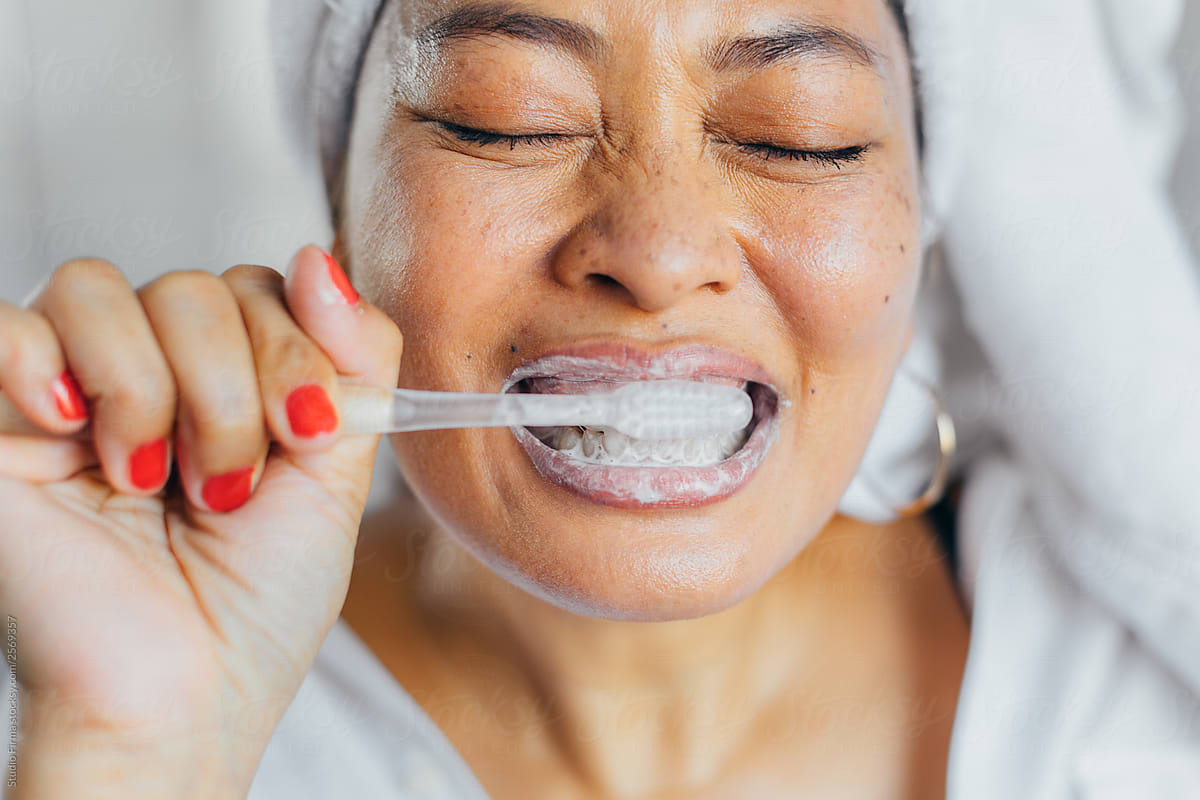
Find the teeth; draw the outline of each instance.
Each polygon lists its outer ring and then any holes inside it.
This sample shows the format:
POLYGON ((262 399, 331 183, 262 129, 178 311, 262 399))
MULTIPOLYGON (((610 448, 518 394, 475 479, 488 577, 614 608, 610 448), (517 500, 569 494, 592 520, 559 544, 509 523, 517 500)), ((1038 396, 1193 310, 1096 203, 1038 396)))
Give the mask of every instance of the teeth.
POLYGON ((729 458, 743 446, 748 437, 745 431, 734 432, 701 438, 659 441, 634 439, 614 429, 604 428, 587 428, 581 433, 578 427, 570 426, 552 430, 541 438, 548 445, 567 455, 581 460, 610 465, 639 466, 711 466, 729 458))
POLYGON ((626 455, 628 459, 638 463, 642 463, 646 462, 651 458, 654 445, 652 442, 638 439, 632 439, 626 455))
POLYGON ((675 440, 667 442, 660 447, 655 447, 655 454, 656 458, 664 463, 671 463, 685 460, 683 454, 684 447, 687 443, 686 441, 675 440))
POLYGON ((567 427, 562 429, 558 442, 557 449, 561 451, 570 451, 576 449, 579 445, 581 441, 580 433, 576 427, 567 427))
POLYGON ((624 434, 614 430, 605 430, 603 438, 604 448, 608 454, 617 459, 621 459, 629 449, 632 439, 624 434))
MULTIPOLYGON (((700 438, 664 441, 635 439, 614 429, 605 427, 587 428, 570 426, 558 428, 540 428, 530 429, 539 440, 571 458, 596 464, 630 466, 711 466, 728 459, 744 446, 749 437, 748 429, 700 438)), ((743 380, 741 387, 744 392, 749 390, 749 382, 743 380)))

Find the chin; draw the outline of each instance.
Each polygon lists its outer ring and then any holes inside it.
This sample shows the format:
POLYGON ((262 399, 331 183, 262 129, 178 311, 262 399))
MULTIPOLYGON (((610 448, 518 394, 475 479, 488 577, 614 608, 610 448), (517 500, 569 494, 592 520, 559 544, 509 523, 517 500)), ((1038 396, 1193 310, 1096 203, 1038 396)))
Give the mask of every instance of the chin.
POLYGON ((774 464, 769 456, 747 483, 723 499, 682 507, 628 507, 613 503, 599 503, 545 476, 528 456, 526 446, 504 428, 490 431, 417 433, 394 448, 411 490, 440 527, 491 571, 554 606, 590 617, 645 622, 685 620, 711 615, 731 608, 757 591, 815 536, 827 514, 814 514, 812 524, 806 524, 801 511, 819 506, 798 490, 786 463, 774 464), (483 467, 463 468, 470 453, 490 455, 483 467))

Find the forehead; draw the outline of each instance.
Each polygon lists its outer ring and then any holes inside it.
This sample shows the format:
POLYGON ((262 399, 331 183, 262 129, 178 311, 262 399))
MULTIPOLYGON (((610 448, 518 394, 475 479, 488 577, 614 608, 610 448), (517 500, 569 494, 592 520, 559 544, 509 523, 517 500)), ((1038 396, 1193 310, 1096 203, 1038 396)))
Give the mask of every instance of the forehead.
MULTIPOLYGON (((884 77, 897 69, 899 30, 884 0, 519 0, 390 0, 381 28, 405 58, 433 55, 473 41, 507 42, 564 51, 577 58, 599 64, 633 47, 667 48, 682 55, 703 58, 717 68, 747 68, 771 66, 790 58, 833 61, 870 69, 884 77)), ((906 62, 902 40, 898 59, 906 62)))

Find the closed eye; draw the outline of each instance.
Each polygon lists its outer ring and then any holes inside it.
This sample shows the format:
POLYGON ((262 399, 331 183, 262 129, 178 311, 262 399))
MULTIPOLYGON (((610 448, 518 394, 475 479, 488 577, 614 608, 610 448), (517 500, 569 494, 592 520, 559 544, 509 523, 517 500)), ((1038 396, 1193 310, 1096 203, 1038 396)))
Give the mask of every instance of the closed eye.
POLYGON ((812 150, 788 148, 768 143, 756 142, 728 142, 742 151, 767 161, 778 159, 817 163, 841 169, 843 165, 861 160, 869 148, 869 145, 856 146, 827 150, 812 150))
POLYGON ((567 134, 548 133, 528 134, 506 134, 467 127, 439 120, 438 124, 446 131, 461 141, 482 146, 507 145, 510 150, 514 150, 519 146, 544 146, 558 143, 565 139, 574 138, 567 134))

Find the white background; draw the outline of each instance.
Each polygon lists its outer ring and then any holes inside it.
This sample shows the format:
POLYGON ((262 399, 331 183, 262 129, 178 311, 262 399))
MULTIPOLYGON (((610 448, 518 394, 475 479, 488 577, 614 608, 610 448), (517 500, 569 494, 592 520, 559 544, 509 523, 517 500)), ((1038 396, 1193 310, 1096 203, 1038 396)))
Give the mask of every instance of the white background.
MULTIPOLYGON (((19 303, 56 264, 84 254, 103 257, 121 266, 136 287, 163 271, 200 268, 218 272, 239 262, 268 264, 282 270, 292 252, 306 242, 328 243, 329 233, 318 203, 282 152, 274 112, 265 18, 266 0, 207 0, 203 2, 38 0, 0 0, 0 299, 19 303)), ((1195 121, 1174 182, 1180 214, 1193 243, 1200 244, 1200 0, 1189 0, 1189 15, 1175 54, 1182 88, 1195 121)))

